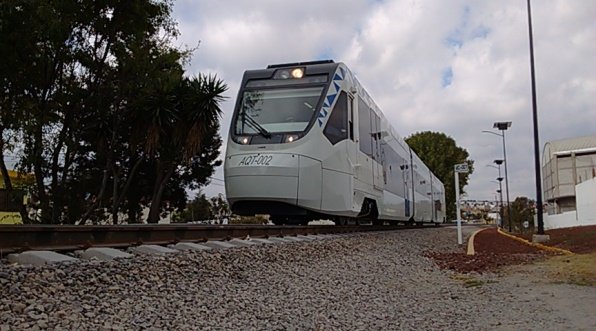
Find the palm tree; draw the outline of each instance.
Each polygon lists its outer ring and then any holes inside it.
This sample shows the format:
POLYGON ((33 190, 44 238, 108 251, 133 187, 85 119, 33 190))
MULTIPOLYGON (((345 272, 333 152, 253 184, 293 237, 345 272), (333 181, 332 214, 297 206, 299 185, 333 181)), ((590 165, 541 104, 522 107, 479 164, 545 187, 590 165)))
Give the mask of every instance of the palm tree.
POLYGON ((222 94, 227 90, 226 84, 215 76, 209 75, 200 75, 192 78, 184 77, 173 91, 173 98, 169 98, 153 110, 146 141, 145 150, 155 161, 156 176, 151 201, 148 223, 157 223, 163 194, 167 183, 177 169, 189 164, 203 150, 206 137, 219 127, 219 118, 222 112, 220 105, 224 98, 222 94))

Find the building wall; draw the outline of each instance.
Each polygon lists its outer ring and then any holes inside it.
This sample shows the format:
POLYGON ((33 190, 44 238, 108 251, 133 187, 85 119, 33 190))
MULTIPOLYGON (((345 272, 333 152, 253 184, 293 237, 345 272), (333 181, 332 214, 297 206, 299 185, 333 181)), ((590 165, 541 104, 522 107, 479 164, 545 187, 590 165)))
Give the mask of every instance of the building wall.
POLYGON ((596 224, 596 178, 592 178, 592 179, 584 182, 576 186, 577 200, 577 209, 578 219, 581 223, 585 225, 592 224, 596 224))
POLYGON ((550 215, 544 214, 544 226, 546 230, 551 229, 564 228, 591 225, 596 225, 596 177, 579 184, 575 187, 576 195, 576 199, 577 211, 569 211, 558 214, 550 215))
POLYGON ((542 169, 543 175, 544 200, 549 203, 546 211, 550 214, 557 214, 575 210, 577 205, 575 200, 576 192, 576 185, 596 177, 596 153, 573 153, 562 155, 555 155, 545 163, 542 169))
POLYGON ((579 222, 577 220, 577 211, 568 212, 557 214, 550 215, 544 214, 544 229, 546 230, 562 228, 574 227, 579 226, 579 222))
POLYGON ((587 180, 591 179, 596 178, 596 153, 592 153, 590 154, 581 154, 576 156, 576 182, 581 183, 587 180))

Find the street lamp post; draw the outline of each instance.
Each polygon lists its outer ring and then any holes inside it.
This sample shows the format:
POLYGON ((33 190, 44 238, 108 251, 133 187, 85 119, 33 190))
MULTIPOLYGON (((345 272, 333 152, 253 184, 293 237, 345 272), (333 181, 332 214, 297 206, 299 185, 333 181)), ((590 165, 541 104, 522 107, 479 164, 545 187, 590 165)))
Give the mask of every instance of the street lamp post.
POLYGON ((509 195, 508 172, 508 164, 506 156, 505 131, 511 126, 512 122, 508 121, 509 122, 495 122, 493 127, 501 131, 501 133, 496 133, 492 131, 484 130, 481 132, 493 134, 502 137, 503 151, 503 161, 505 168, 505 181, 506 193, 507 207, 508 213, 507 211, 508 227, 510 233, 512 230, 511 217, 510 202, 509 195))
MULTIPOLYGON (((500 208, 499 207, 500 226, 501 228, 503 225, 503 209, 502 190, 501 181, 497 181, 493 180, 490 181, 499 185, 499 189, 496 190, 500 197, 496 198, 497 202, 497 204, 500 208)), ((502 177, 497 178, 498 179, 502 177)))
POLYGON ((529 35, 529 41, 531 73, 532 100, 533 112, 533 132, 534 148, 535 170, 536 190, 537 220, 538 226, 537 233, 540 237, 545 235, 544 231, 542 197, 542 186, 540 172, 540 160, 539 143, 538 126, 536 94, 534 60, 533 37, 532 30, 531 9, 530 0, 527 0, 528 25, 529 35))
POLYGON ((506 156, 505 134, 505 130, 506 130, 510 127, 512 123, 510 122, 495 122, 493 126, 502 132, 503 152, 504 155, 503 158, 505 169, 506 194, 507 203, 508 217, 508 224, 509 232, 512 232, 510 201, 509 195, 508 172, 508 164, 506 156))
MULTIPOLYGON (((503 177, 498 177, 497 179, 499 184, 499 188, 498 192, 500 197, 500 202, 501 206, 500 210, 501 220, 503 220, 503 215, 504 213, 502 188, 502 183, 503 177)), ((503 227, 503 225, 500 226, 503 227)))
POLYGON ((460 196, 459 185, 459 173, 468 173, 468 163, 458 164, 454 165, 454 172, 456 200, 457 220, 457 224, 458 244, 462 244, 463 242, 461 224, 460 196))
MULTIPOLYGON (((496 192, 499 193, 500 201, 500 213, 501 221, 503 221, 503 207, 504 209, 503 202, 502 185, 503 177, 501 177, 501 170, 500 165, 503 164, 503 160, 498 159, 493 161, 495 162, 493 163, 497 164, 497 166, 491 165, 486 165, 498 169, 498 178, 497 178, 499 186, 499 190, 496 192)), ((503 224, 501 224, 501 227, 503 227, 503 224)))

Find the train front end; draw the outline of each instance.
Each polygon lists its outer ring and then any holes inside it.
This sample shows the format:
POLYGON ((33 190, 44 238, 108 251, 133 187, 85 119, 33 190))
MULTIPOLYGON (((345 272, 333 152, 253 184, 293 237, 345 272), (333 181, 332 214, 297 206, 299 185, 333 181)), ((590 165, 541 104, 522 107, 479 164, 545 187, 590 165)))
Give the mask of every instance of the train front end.
POLYGON ((320 211, 322 170, 320 153, 325 152, 316 147, 322 133, 315 123, 330 81, 330 77, 338 66, 331 61, 322 61, 269 66, 267 69, 246 71, 238 95, 230 129, 224 166, 226 195, 233 212, 239 215, 269 214, 275 223, 305 223, 320 211))

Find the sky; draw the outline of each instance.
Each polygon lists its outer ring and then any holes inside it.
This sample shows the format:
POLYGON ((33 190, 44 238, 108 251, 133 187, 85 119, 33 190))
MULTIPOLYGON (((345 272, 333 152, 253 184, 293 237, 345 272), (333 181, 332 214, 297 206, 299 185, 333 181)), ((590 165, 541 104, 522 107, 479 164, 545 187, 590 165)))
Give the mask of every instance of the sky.
MULTIPOLYGON (((357 77, 402 138, 421 131, 443 132, 468 151, 475 167, 465 191, 468 199, 495 200, 497 169, 486 166, 503 157, 502 137, 481 132, 493 129, 493 122, 512 121, 512 127, 505 132, 510 198, 521 196, 536 198, 535 183, 530 64, 527 8, 525 0, 449 0, 396 0, 392 1, 354 0, 313 0, 291 1, 269 0, 180 0, 175 2, 173 15, 181 34, 175 42, 177 46, 196 48, 186 69, 189 74, 215 74, 227 83, 226 101, 222 104, 221 135, 226 143, 234 104, 243 72, 250 69, 263 69, 269 64, 328 59, 345 63, 357 77)), ((596 134, 596 0, 541 0, 532 2, 532 12, 540 153, 548 141, 596 134)), ((213 175, 212 184, 202 190, 208 197, 224 192, 222 166, 213 175)))

